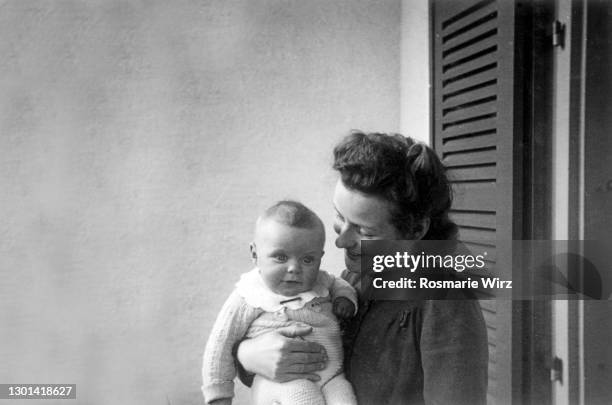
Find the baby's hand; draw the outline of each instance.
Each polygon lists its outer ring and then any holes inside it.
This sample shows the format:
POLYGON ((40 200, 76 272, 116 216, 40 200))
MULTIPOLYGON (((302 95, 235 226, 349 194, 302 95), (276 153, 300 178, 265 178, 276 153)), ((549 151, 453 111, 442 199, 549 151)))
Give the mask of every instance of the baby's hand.
POLYGON ((352 301, 345 297, 339 297, 334 300, 333 305, 333 313, 337 316, 344 319, 352 317, 355 311, 355 307, 352 301))

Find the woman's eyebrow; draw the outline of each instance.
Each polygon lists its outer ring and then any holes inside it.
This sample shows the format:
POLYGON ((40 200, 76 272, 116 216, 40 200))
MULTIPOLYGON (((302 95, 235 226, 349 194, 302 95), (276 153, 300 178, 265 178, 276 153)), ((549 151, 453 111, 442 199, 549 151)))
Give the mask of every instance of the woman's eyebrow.
MULTIPOLYGON (((364 224, 358 223, 353 222, 349 220, 348 222, 352 225, 356 226, 357 227, 365 229, 372 232, 378 232, 378 228, 374 226, 369 226, 364 224)), ((333 204, 335 212, 341 217, 345 219, 346 221, 346 219, 339 211, 336 207, 335 204, 333 204)))

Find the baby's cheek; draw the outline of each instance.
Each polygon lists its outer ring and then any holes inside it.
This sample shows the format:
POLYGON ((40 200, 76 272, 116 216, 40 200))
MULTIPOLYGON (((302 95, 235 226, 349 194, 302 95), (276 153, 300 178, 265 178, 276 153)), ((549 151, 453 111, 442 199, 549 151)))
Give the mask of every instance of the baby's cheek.
POLYGON ((304 272, 304 280, 307 288, 309 289, 313 288, 316 281, 319 272, 318 267, 310 267, 312 268, 305 269, 304 272))

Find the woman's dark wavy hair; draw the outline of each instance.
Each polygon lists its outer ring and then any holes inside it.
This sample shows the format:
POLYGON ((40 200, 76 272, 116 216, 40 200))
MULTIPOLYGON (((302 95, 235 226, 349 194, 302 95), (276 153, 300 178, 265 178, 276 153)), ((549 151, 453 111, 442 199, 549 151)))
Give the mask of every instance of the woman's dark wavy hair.
POLYGON ((416 142, 411 138, 397 134, 367 133, 352 130, 334 149, 334 159, 333 168, 339 172, 342 182, 347 188, 383 198, 393 204, 396 208, 392 214, 392 223, 402 235, 408 235, 414 232, 419 221, 425 218, 430 218, 430 227, 422 239, 429 240, 444 240, 457 238, 457 226, 448 216, 452 201, 452 191, 442 163, 434 151, 426 145, 416 142))

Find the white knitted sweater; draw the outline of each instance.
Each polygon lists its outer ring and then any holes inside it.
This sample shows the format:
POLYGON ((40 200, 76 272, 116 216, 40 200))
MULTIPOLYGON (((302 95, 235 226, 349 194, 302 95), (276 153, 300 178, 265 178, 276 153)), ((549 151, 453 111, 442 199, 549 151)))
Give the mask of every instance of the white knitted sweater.
POLYGON ((274 293, 267 288, 260 276, 257 267, 242 276, 236 287, 224 304, 216 320, 205 348, 202 373, 203 377, 202 389, 206 403, 217 399, 233 397, 236 372, 232 350, 235 344, 245 338, 251 338, 287 326, 298 324, 305 324, 313 327, 313 332, 303 338, 324 345, 329 359, 326 368, 319 373, 321 378, 320 385, 324 384, 333 377, 342 372, 343 356, 340 331, 336 317, 332 314, 332 304, 334 299, 341 296, 348 298, 357 306, 357 299, 355 291, 347 282, 324 271, 321 269, 312 290, 298 295, 299 299, 281 305, 281 301, 297 297, 286 297, 274 293))

